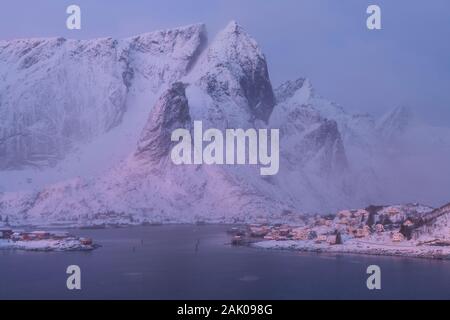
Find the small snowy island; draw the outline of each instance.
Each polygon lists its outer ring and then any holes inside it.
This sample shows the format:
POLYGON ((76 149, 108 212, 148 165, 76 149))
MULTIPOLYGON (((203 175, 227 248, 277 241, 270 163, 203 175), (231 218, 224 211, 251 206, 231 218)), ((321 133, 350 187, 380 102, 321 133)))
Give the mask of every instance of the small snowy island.
POLYGON ((31 231, 15 230, 7 228, 0 228, 0 250, 14 250, 37 251, 47 252, 50 251, 88 251, 93 250, 97 247, 90 238, 79 238, 71 235, 65 232, 31 231))
POLYGON ((304 217, 295 224, 280 224, 272 225, 264 222, 230 229, 229 233, 233 236, 232 245, 249 245, 256 248, 286 250, 296 250, 304 252, 343 253, 411 257, 450 260, 450 204, 437 209, 416 204, 393 206, 371 206, 365 209, 339 211, 337 215, 304 217))

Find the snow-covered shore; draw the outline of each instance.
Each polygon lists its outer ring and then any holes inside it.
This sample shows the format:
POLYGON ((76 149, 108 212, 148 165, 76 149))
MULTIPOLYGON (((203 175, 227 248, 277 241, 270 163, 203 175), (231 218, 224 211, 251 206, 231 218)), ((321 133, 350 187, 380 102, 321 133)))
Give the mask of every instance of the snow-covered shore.
POLYGON ((405 244, 385 243, 373 243, 362 241, 355 239, 351 239, 340 245, 319 244, 312 241, 291 240, 285 241, 264 241, 253 243, 251 246, 258 248, 276 250, 294 250, 302 252, 332 253, 353 254, 359 254, 383 256, 394 256, 407 257, 450 260, 450 247, 439 247, 422 245, 422 246, 412 243, 405 244))
POLYGON ((79 239, 75 239, 55 240, 47 240, 25 241, 16 241, 16 242, 9 240, 0 240, 0 250, 13 250, 36 251, 44 252, 53 251, 88 251, 96 249, 94 245, 87 245, 83 244, 79 239))

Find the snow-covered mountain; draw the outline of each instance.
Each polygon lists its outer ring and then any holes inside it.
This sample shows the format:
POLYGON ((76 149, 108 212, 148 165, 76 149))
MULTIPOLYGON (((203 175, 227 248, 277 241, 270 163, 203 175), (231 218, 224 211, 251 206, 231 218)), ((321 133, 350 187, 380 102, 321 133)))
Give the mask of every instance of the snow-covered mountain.
POLYGON ((163 85, 177 80, 186 75, 196 60, 206 42, 206 32, 203 25, 195 25, 182 28, 150 33, 128 39, 120 40, 109 38, 86 41, 68 40, 62 38, 18 40, 0 43, 0 170, 23 168, 27 166, 51 166, 66 156, 69 151, 80 144, 88 142, 120 125, 126 112, 135 107, 130 101, 136 91, 143 90, 155 94, 163 85))
POLYGON ((47 223, 54 222, 89 224, 108 222, 134 223, 174 221, 182 222, 203 221, 250 221, 261 218, 277 218, 289 212, 327 212, 350 207, 359 207, 381 201, 396 202, 392 190, 406 182, 392 183, 402 176, 393 174, 396 165, 390 163, 391 154, 385 141, 398 136, 408 140, 409 120, 406 112, 395 111, 378 121, 370 116, 349 114, 340 106, 317 95, 309 80, 301 78, 288 82, 273 90, 265 57, 255 40, 236 22, 232 22, 208 44, 205 27, 200 25, 155 32, 123 40, 106 39, 87 41, 52 39, 0 42, 0 157, 0 193, 0 215, 8 215, 11 222, 47 223), (260 177, 258 166, 222 166, 194 165, 176 166, 170 161, 171 133, 176 129, 182 128, 192 131, 194 121, 202 121, 205 128, 280 129, 280 171, 276 176, 260 177))

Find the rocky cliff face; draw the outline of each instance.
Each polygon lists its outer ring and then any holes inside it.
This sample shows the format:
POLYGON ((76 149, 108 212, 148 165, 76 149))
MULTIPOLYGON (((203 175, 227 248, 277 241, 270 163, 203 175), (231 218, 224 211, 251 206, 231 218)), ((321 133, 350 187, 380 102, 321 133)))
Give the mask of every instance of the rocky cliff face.
POLYGON ((180 82, 176 82, 163 94, 154 106, 148 121, 141 135, 135 156, 139 158, 146 159, 156 162, 164 158, 169 156, 173 144, 171 140, 171 135, 174 130, 182 128, 190 130, 191 126, 191 120, 189 112, 189 106, 185 91, 186 85, 180 82))

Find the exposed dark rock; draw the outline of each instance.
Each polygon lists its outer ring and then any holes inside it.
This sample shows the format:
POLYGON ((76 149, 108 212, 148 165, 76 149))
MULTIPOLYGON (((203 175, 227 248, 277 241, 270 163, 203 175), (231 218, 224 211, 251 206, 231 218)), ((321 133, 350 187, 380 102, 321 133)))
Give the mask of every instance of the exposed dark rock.
POLYGON ((173 145, 171 139, 171 135, 174 130, 181 128, 189 129, 191 120, 189 112, 189 106, 185 90, 187 85, 180 82, 176 82, 158 100, 152 111, 146 126, 143 131, 139 141, 136 156, 142 158, 157 162, 162 158, 168 156, 173 145))

